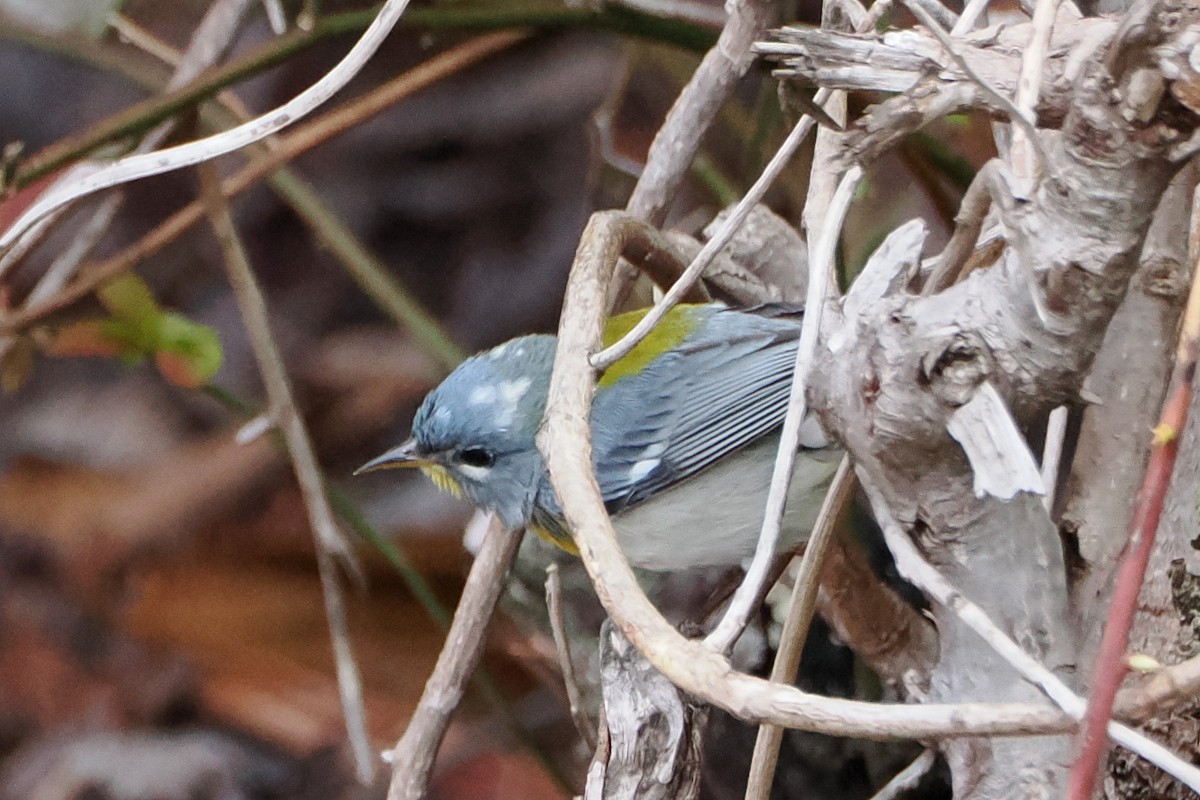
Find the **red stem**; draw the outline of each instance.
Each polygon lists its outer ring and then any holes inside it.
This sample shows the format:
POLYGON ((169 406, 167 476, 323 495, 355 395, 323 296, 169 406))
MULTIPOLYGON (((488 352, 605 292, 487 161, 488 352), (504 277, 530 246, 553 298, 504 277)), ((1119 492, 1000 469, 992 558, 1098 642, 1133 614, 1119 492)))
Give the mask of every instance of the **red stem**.
POLYGON ((1182 433, 1192 399, 1192 381, 1195 370, 1195 360, 1177 366, 1176 388, 1164 407, 1144 479, 1136 501, 1135 513, 1130 525, 1130 534, 1118 575, 1099 651, 1093 670, 1092 686, 1087 712, 1081 732, 1080 752, 1070 771, 1067 797, 1071 800, 1091 800, 1102 756, 1107 750, 1106 728, 1112 716, 1114 699, 1127 670, 1126 652, 1138 598, 1152 550, 1165 498, 1177 456, 1179 437, 1182 433))

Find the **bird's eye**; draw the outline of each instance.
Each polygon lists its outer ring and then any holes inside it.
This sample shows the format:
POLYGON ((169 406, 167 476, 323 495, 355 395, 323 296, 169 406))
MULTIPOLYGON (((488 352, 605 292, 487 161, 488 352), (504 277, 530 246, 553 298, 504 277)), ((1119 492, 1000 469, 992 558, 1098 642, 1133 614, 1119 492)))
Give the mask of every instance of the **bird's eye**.
POLYGON ((466 448, 458 452, 457 459, 460 463, 468 467, 487 468, 493 466, 495 459, 495 454, 490 450, 483 448, 466 448))

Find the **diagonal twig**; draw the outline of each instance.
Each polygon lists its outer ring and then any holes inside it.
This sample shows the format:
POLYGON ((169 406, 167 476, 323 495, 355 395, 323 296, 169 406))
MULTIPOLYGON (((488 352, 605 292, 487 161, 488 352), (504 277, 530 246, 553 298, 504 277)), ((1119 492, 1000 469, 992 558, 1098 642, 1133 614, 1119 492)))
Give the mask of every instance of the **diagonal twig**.
POLYGON ((569 705, 569 712, 578 733, 588 749, 594 751, 596 747, 596 730, 584 709, 571 651, 565 616, 562 606, 562 580, 557 563, 551 562, 546 568, 545 595, 552 634, 569 705))
MULTIPOLYGON (((843 456, 825 499, 801 559, 788 607, 788 613, 780 638, 781 643, 772 667, 771 681, 790 685, 797 676, 803 649, 814 612, 825 555, 836 538, 837 518, 852 496, 854 481, 848 457, 843 456)), ((766 723, 758 729, 747 785, 746 800, 767 800, 771 789, 784 728, 766 723)))
POLYGON ((406 7, 408 0, 386 0, 371 25, 337 65, 296 97, 279 107, 232 129, 202 139, 149 153, 135 155, 120 159, 78 181, 42 195, 0 235, 0 252, 12 246, 29 227, 56 208, 101 190, 142 178, 201 163, 258 141, 290 125, 324 103, 355 76, 379 47, 406 7))
MULTIPOLYGON (((814 125, 812 118, 805 114, 798 122, 755 182, 678 279, 655 305, 626 335, 609 347, 597 353, 591 360, 595 368, 602 371, 627 354, 689 293, 704 271, 731 240, 741 225, 791 159, 814 125)), ((827 90, 820 90, 817 101, 823 100, 821 93, 827 90)))
POLYGON ((351 549, 337 526, 324 489, 323 479, 304 423, 298 412, 278 348, 271 333, 266 304, 235 226, 214 165, 207 163, 199 166, 201 191, 224 258, 225 265, 255 356, 271 407, 270 412, 279 428, 292 463, 316 540, 316 557, 330 633, 343 711, 358 778, 364 784, 369 784, 375 772, 366 727, 360 675, 350 647, 347 618, 336 567, 335 556, 351 559, 351 549))
MULTIPOLYGON (((966 598, 923 557, 892 513, 882 493, 865 470, 858 469, 859 481, 870 501, 873 512, 902 575, 940 604, 951 610, 1000 656, 1069 715, 1077 719, 1083 719, 1087 704, 1052 672, 1027 653, 991 620, 981 608, 966 598)), ((1196 791, 1200 792, 1200 770, 1144 735, 1122 724, 1107 720, 1106 735, 1141 756, 1196 791)))
POLYGON ((787 494, 799 441, 800 430, 807 408, 807 377, 815 354, 823 309, 834 266, 834 257, 846 212, 863 175, 861 167, 853 166, 844 175, 826 215, 810 267, 806 308, 793 373, 788 407, 775 460, 762 528, 751 564, 721 620, 704 642, 718 652, 726 652, 740 635, 754 607, 775 555, 787 494))
POLYGON ((391 774, 387 800, 419 800, 423 798, 436 753, 448 726, 451 713, 457 708, 467 683, 482 654, 488 626, 505 583, 504 578, 516 554, 522 538, 522 530, 508 530, 494 515, 482 545, 473 562, 442 651, 404 733, 393 749, 383 755, 391 764, 391 774))

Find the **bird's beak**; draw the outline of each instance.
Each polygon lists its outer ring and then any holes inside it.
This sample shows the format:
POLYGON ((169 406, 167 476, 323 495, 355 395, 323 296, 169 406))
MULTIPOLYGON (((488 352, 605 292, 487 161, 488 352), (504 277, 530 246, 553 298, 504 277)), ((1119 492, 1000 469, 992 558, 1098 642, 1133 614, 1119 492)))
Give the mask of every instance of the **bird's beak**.
POLYGON ((429 458, 418 453, 417 442, 413 439, 409 439, 400 445, 367 462, 354 471, 355 476, 369 472, 387 469, 395 469, 433 466, 434 462, 429 458))

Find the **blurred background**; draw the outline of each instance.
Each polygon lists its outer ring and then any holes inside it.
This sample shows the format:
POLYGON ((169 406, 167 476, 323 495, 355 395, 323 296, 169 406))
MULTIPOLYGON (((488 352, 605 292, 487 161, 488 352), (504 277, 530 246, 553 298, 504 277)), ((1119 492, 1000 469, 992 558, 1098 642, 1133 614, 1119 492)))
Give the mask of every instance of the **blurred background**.
MULTIPOLYGON (((183 320, 182 344, 172 352, 109 335, 131 318, 119 297, 90 295, 5 334, 0 353, 0 799, 93 800, 382 798, 382 786, 359 787, 350 765, 309 526, 289 464, 270 435, 240 445, 234 435, 264 402, 262 387, 212 232, 204 219, 135 263, 138 279, 116 293, 154 299, 137 312, 183 320)), ((349 480, 355 466, 405 437, 415 405, 463 355, 521 333, 553 330, 572 255, 590 211, 623 206, 661 119, 724 21, 720 2, 687 3, 687 18, 655 19, 638 4, 559 5, 504 2, 416 4, 362 74, 314 117, 366 97, 429 60, 510 29, 525 31, 418 91, 396 96, 232 199, 233 210, 267 297, 273 328, 344 523, 365 565, 365 582, 348 588, 350 629, 374 745, 382 751, 399 736, 432 667, 470 558, 462 543, 470 509, 416 476, 388 473, 349 480), (363 288, 373 269, 392 277, 386 300, 363 288)), ((71 153, 86 132, 109 130, 93 154, 115 157, 152 126, 151 109, 209 5, 201 0, 131 0, 124 2, 0 0, 0 146, 6 145, 0 225, 6 224, 48 184, 30 167, 55 163, 44 154, 71 153)), ((548 559, 563 561, 573 634, 585 676, 601 614, 575 562, 528 542, 477 679, 441 751, 431 795, 438 798, 562 798, 578 791, 589 754, 569 722, 540 591, 548 559)), ((331 68, 369 22, 373 9, 361 2, 282 3, 289 31, 278 36, 258 3, 252 6, 226 60, 246 64, 246 76, 217 99, 181 113, 171 141, 187 140, 284 102, 331 68)), ((991 155, 986 122, 963 117, 905 142, 874 166, 851 216, 840 254, 847 276, 898 223, 922 215, 940 246, 974 167, 991 155)), ((756 67, 721 114, 670 213, 668 225, 694 235, 750 184, 790 126, 767 68, 756 67)), ((0 304, 20 309, 49 266, 79 241, 97 240, 81 274, 117 256, 198 196, 195 172, 188 170, 131 184, 111 222, 89 232, 94 200, 56 226, 39 247, 0 273, 0 304)), ((779 797, 865 798, 917 750, 794 734, 786 744, 776 788, 779 797)), ((879 696, 876 683, 818 621, 805 654, 804 687, 844 695, 879 696)), ((717 717, 705 797, 741 797, 754 730, 717 717)), ((809 155, 795 161, 767 199, 775 212, 797 224, 803 207, 809 155)), ((656 589, 664 607, 688 608, 722 577, 683 576, 656 589)), ((758 639, 743 648, 743 667, 765 672, 773 627, 768 613, 758 639)), ((818 6, 781 3, 779 22, 814 23, 818 6)), ((246 155, 220 160, 225 176, 244 168, 246 155)))

